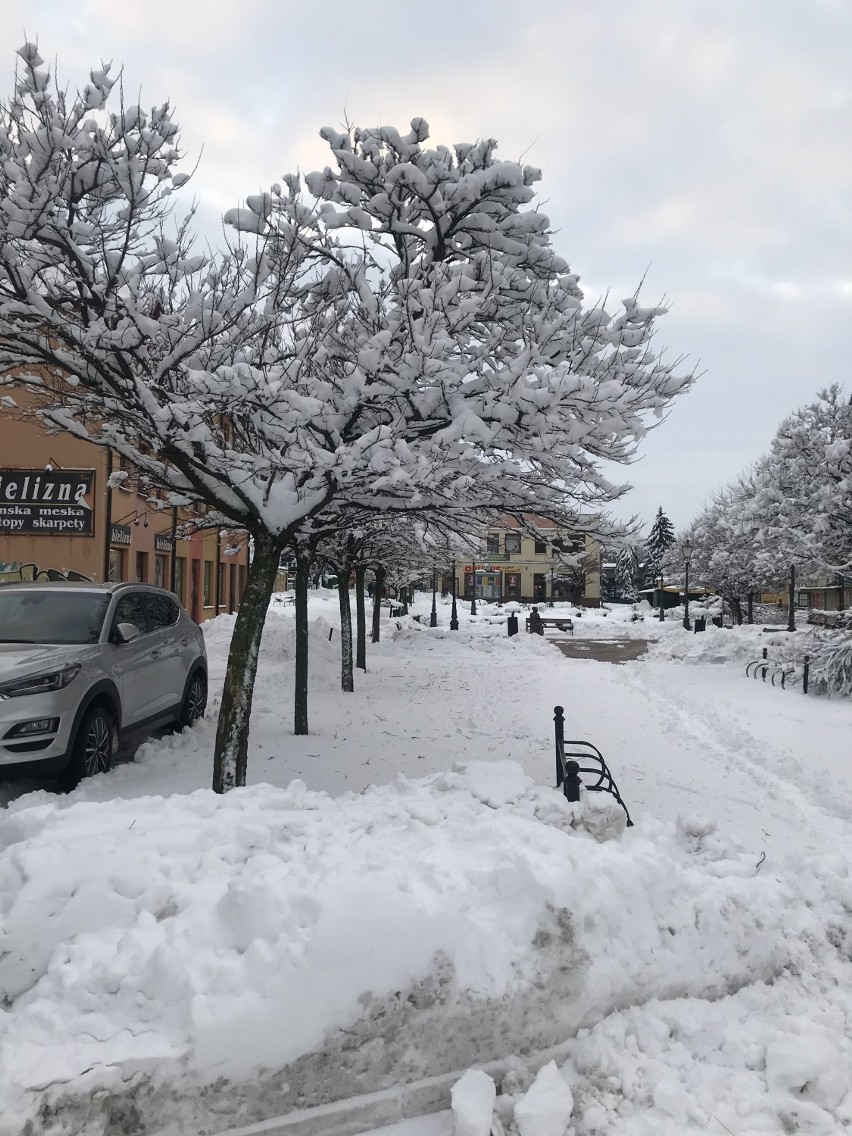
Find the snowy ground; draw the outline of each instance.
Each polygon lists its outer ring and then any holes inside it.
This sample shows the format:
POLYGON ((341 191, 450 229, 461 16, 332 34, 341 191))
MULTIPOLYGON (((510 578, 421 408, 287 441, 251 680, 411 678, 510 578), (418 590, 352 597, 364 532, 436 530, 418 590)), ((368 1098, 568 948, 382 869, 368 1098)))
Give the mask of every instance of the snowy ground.
MULTIPOLYGON (((213 716, 192 731, 143 744, 133 760, 63 798, 22 785, 2 790, 9 804, 0 821, 0 1135, 120 1133, 212 1134, 298 1107, 565 1043, 560 1064, 575 1136, 681 1136, 685 1133, 841 1133, 852 1127, 852 764, 849 759, 851 707, 746 679, 744 665, 768 645, 771 658, 789 650, 789 639, 753 628, 686 634, 676 618, 629 623, 629 608, 576 619, 576 636, 654 638, 646 658, 623 666, 565 659, 546 638, 506 635, 503 613, 486 605, 452 634, 445 604, 436 629, 389 618, 352 695, 340 694, 336 596, 312 596, 311 735, 292 737, 293 608, 274 604, 266 631, 253 720, 248 788, 217 799, 209 790, 213 716), (637 825, 623 833, 620 812, 595 796, 575 807, 547 787, 553 783, 552 713, 564 705, 567 736, 593 739, 607 757, 637 825)), ((494 1103, 505 1124, 518 1123, 522 1136, 549 1136, 544 1106, 567 1098, 520 1072, 494 1103)), ((214 687, 223 670, 232 617, 206 625, 214 687)), ((489 1106, 482 1082, 457 1094, 457 1124, 489 1106)), ((431 1118, 422 1131, 450 1131, 452 1119, 431 1118)), ((429 619, 425 596, 413 610, 429 619)))

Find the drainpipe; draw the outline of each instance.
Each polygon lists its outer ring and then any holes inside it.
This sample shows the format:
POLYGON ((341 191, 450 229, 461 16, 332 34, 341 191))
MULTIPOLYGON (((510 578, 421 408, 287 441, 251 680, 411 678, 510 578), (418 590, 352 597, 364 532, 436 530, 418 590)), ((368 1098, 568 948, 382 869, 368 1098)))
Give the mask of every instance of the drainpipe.
POLYGON ((113 451, 107 447, 107 481, 105 503, 105 519, 103 561, 103 582, 109 581, 111 534, 112 490, 109 483, 109 479, 113 471, 113 451))
POLYGON ((216 549, 215 572, 215 588, 214 611, 215 616, 218 616, 220 612, 220 586, 221 564, 221 530, 217 528, 216 533, 216 549))
POLYGON ((171 531, 172 550, 170 568, 169 589, 175 595, 176 575, 176 547, 177 515, 178 511, 176 506, 172 506, 171 531))

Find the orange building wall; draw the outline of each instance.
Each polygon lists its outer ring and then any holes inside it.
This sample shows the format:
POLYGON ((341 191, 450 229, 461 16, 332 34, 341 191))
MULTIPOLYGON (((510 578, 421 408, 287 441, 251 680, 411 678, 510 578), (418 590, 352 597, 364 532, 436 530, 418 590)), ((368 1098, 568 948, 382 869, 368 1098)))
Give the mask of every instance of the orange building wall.
MULTIPOLYGON (((94 470, 92 489, 86 499, 93 509, 92 535, 48 535, 5 532, 0 517, 0 575, 30 563, 44 570, 73 571, 100 582, 109 577, 110 551, 116 566, 116 553, 121 553, 120 579, 157 583, 157 534, 171 543, 173 511, 164 501, 162 510, 153 506, 133 488, 108 490, 110 459, 107 450, 64 433, 51 433, 31 411, 33 397, 18 387, 12 392, 19 410, 0 404, 0 470, 44 470, 47 465, 63 470, 77 469, 94 470), (116 544, 109 539, 116 524, 127 530, 129 544, 116 544)), ((176 555, 185 561, 185 582, 181 602, 199 623, 223 611, 235 611, 247 576, 248 542, 246 535, 229 530, 221 540, 222 553, 216 558, 217 531, 198 532, 176 542, 176 555), (210 589, 204 597, 205 561, 209 564, 210 589), (222 581, 221 589, 216 586, 217 560, 222 581), (235 556, 224 553, 225 548, 239 547, 235 556)), ((164 587, 170 588, 173 552, 166 550, 162 570, 164 587)), ((178 516, 179 532, 192 520, 181 509, 178 516)), ((1 485, 0 504, 7 504, 1 485)))

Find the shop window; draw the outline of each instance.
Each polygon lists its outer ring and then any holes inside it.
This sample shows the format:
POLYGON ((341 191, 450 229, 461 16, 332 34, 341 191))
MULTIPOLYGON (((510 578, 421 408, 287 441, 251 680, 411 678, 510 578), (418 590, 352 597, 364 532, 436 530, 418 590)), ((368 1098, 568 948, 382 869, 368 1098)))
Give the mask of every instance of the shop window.
POLYGON ((144 552, 137 552, 135 558, 135 580, 138 582, 147 582, 147 560, 148 554, 144 552))
POLYGON ((486 537, 486 553, 491 554, 499 554, 500 550, 500 541, 499 534, 488 534, 486 537))
POLYGON ((507 554, 518 554, 521 550, 521 536, 517 533, 507 533, 505 537, 505 550, 507 554))
POLYGON ((163 554, 155 554, 155 576, 154 583, 160 587, 165 587, 166 575, 166 556, 163 554))
POLYGON ((175 582, 174 593, 181 604, 185 607, 186 603, 185 587, 186 587, 186 557, 176 557, 175 564, 175 582))
POLYGON ((521 573, 507 573, 505 577, 505 589, 507 597, 521 597, 521 573))
POLYGON ((125 551, 122 549, 111 548, 109 554, 109 580, 112 582, 122 581, 124 578, 125 551))
POLYGON ((541 600, 546 599, 547 577, 546 573, 535 573, 533 576, 533 596, 534 600, 541 600))
POLYGON ((205 560, 203 566, 203 607, 212 607, 213 603, 213 588, 212 584, 213 564, 210 560, 205 560))

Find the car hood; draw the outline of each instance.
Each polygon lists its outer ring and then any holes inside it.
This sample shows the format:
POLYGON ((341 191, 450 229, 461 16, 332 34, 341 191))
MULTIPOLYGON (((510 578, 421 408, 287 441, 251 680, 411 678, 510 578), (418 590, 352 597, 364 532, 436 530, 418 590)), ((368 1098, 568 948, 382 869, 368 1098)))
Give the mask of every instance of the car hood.
POLYGON ((58 669, 70 662, 81 662, 97 648, 89 645, 64 645, 33 643, 0 643, 0 682, 23 678, 29 675, 58 669))

